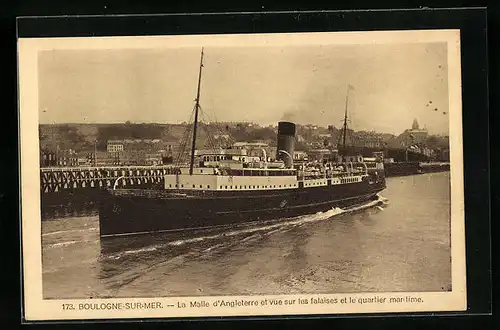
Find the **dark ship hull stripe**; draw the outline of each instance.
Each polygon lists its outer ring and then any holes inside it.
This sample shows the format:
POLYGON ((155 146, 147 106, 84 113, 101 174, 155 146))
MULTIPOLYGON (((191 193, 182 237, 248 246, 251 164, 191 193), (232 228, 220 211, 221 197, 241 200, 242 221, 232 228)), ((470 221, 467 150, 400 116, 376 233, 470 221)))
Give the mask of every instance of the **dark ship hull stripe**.
POLYGON ((127 235, 158 232, 179 231, 244 224, 260 221, 294 217, 328 210, 335 207, 351 207, 365 203, 376 198, 376 194, 385 188, 385 182, 370 184, 363 182, 362 183, 334 186, 327 186, 302 189, 297 189, 293 195, 288 191, 277 191, 271 195, 254 195, 250 198, 235 192, 229 196, 227 191, 221 191, 219 196, 206 197, 200 198, 196 196, 182 199, 174 198, 153 198, 141 196, 122 196, 109 193, 103 197, 99 208, 100 226, 100 233, 101 237, 127 235))
MULTIPOLYGON (((346 201, 346 202, 350 200, 359 198, 363 199, 368 198, 374 195, 373 193, 371 193, 364 195, 360 196, 356 196, 347 198, 334 200, 315 203, 305 204, 307 205, 301 205, 289 206, 288 209, 294 209, 308 207, 321 206, 326 204, 335 203, 339 202, 346 201)), ((254 212, 257 210, 244 210, 242 211, 234 211, 220 212, 216 212, 216 214, 228 214, 243 213, 254 212)), ((281 211, 284 209, 281 207, 278 207, 274 208, 261 209, 258 211, 265 211, 263 212, 272 211, 281 211)))

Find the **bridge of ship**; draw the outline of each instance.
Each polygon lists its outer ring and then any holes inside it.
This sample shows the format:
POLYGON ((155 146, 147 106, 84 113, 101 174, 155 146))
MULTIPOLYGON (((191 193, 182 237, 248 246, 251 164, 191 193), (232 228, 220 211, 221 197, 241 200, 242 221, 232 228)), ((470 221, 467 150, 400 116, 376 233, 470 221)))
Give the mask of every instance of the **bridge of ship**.
POLYGON ((41 190, 43 193, 58 192, 66 190, 88 188, 100 188, 113 187, 116 182, 118 188, 133 186, 139 186, 143 187, 163 184, 165 175, 171 173, 174 169, 170 166, 159 166, 155 167, 149 166, 118 166, 116 167, 96 167, 74 168, 41 168, 40 175, 41 190))

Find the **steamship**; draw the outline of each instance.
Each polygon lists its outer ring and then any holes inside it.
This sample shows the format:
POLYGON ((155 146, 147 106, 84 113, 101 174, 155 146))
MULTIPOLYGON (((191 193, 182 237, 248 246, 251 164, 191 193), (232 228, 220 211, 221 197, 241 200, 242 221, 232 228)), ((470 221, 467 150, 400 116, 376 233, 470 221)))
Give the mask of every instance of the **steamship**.
POLYGON ((260 156, 251 155, 244 149, 232 149, 196 150, 196 139, 200 106, 200 91, 203 63, 203 52, 202 48, 194 113, 193 129, 189 165, 176 167, 173 173, 165 175, 163 189, 108 189, 101 200, 99 210, 100 236, 105 237, 200 229, 254 223, 269 220, 277 220, 326 211, 336 207, 345 208, 361 205, 378 198, 377 194, 386 188, 382 155, 378 155, 369 161, 365 161, 362 156, 349 153, 345 145, 345 138, 347 122, 347 95, 343 135, 343 147, 336 156, 321 162, 294 162, 294 150, 296 127, 295 123, 282 121, 278 123, 276 158, 272 160, 263 149, 260 156))

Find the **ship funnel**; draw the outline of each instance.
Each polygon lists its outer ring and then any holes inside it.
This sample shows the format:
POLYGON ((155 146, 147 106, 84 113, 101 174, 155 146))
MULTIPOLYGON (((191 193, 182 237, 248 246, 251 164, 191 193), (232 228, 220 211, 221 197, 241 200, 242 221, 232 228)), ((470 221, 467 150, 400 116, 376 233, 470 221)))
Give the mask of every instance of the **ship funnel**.
POLYGON ((282 121, 278 123, 277 147, 277 151, 276 160, 283 160, 287 168, 293 167, 294 146, 295 142, 295 137, 296 127, 295 123, 282 121))

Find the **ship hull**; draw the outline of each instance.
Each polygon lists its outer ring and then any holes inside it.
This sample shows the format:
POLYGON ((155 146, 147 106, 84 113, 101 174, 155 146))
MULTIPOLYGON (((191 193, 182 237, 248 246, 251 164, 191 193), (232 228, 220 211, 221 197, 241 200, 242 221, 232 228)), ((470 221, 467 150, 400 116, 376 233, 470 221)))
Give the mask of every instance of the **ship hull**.
POLYGON ((385 189, 385 182, 373 183, 362 182, 353 184, 339 185, 281 190, 257 191, 195 191, 187 192, 187 196, 180 196, 162 191, 150 191, 146 193, 142 191, 107 191, 101 199, 99 209, 100 237, 119 236, 160 232, 179 231, 245 224, 267 220, 284 219, 329 210, 335 207, 345 208, 363 204, 377 198, 377 193, 385 189))

